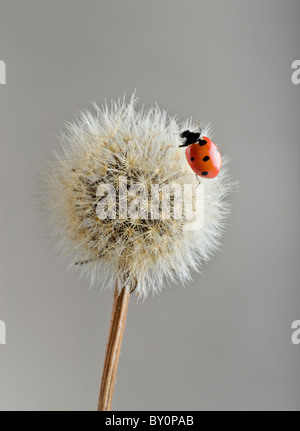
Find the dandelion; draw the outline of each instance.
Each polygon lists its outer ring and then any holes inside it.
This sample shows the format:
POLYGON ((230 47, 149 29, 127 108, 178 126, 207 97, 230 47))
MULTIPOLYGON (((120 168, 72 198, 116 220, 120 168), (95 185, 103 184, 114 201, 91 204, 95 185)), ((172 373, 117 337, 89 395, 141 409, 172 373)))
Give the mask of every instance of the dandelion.
MULTIPOLYGON (((150 294, 158 293, 165 286, 175 281, 183 284, 191 279, 191 270, 199 270, 202 261, 208 261, 219 248, 226 217, 229 211, 225 198, 231 190, 232 185, 225 157, 221 171, 216 179, 203 179, 204 197, 200 208, 196 206, 191 196, 187 199, 195 211, 201 211, 203 221, 200 229, 189 229, 191 221, 186 215, 175 214, 182 201, 176 199, 176 192, 166 195, 164 187, 173 184, 182 189, 188 184, 193 186, 195 192, 198 184, 180 145, 180 132, 187 129, 196 130, 191 121, 180 124, 157 107, 146 110, 135 111, 136 99, 134 95, 128 103, 120 99, 100 108, 95 105, 93 114, 87 111, 80 114, 75 122, 67 125, 60 138, 60 145, 47 165, 44 177, 43 198, 51 228, 51 235, 61 255, 69 259, 69 267, 76 270, 89 279, 91 285, 111 287, 116 279, 116 286, 112 320, 100 393, 99 410, 110 410, 113 389, 129 297, 132 292, 144 299, 150 294), (166 212, 166 202, 170 206, 166 212)), ((203 135, 210 137, 210 127, 203 129, 203 135)))

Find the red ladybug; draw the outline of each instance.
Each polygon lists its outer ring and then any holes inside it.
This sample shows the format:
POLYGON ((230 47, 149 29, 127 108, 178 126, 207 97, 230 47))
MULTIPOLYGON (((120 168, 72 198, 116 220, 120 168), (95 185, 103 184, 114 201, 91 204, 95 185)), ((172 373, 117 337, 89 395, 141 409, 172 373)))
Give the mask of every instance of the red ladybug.
POLYGON ((201 133, 190 132, 188 129, 180 134, 180 137, 185 139, 184 143, 179 147, 186 147, 186 157, 188 162, 190 166, 197 176, 208 178, 215 178, 220 171, 222 163, 221 155, 216 145, 208 138, 200 135, 201 133))

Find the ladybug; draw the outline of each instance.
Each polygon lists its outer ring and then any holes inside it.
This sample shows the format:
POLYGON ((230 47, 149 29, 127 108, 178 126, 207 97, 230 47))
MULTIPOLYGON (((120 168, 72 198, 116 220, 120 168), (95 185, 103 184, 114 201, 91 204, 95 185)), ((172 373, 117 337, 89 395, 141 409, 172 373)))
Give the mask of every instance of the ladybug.
POLYGON ((208 138, 204 136, 201 136, 201 132, 191 132, 188 130, 186 130, 180 134, 180 138, 186 139, 180 147, 186 147, 186 157, 189 164, 192 169, 195 173, 198 181, 199 181, 198 176, 211 179, 216 177, 220 171, 222 163, 221 155, 216 145, 208 138))

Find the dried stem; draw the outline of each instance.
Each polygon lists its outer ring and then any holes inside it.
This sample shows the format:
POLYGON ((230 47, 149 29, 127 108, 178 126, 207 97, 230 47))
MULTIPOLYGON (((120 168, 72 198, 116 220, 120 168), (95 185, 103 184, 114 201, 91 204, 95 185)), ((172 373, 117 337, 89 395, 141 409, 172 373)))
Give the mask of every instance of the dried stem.
POLYGON ((130 291, 127 287, 122 289, 121 293, 119 293, 118 284, 118 280, 116 283, 110 329, 109 334, 105 358, 98 407, 98 411, 110 411, 111 409, 112 399, 116 376, 120 352, 124 330, 130 294, 130 291))

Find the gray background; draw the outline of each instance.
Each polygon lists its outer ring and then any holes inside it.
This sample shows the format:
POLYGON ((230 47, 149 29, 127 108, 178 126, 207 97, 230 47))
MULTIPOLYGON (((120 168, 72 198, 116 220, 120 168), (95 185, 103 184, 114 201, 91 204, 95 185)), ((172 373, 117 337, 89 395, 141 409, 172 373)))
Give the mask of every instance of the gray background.
POLYGON ((39 165, 52 149, 64 120, 71 120, 76 112, 97 102, 131 93, 137 86, 137 93, 147 106, 156 101, 171 114, 212 122, 215 137, 225 152, 231 155, 234 177, 242 182, 240 191, 233 196, 233 212, 225 238, 223 251, 185 289, 175 286, 144 302, 131 301, 112 408, 121 410, 180 409, 300 409, 300 347, 291 343, 291 322, 300 318, 299 267, 299 133, 300 86, 291 83, 291 62, 300 58, 300 1, 268 0, 192 1, 170 0, 82 1, 0 0, 0 57, 7 64, 7 84, 0 87, 1 193, 1 281, 0 318, 7 324, 7 345, 0 345, 0 410, 96 410, 112 302, 112 291, 92 290, 74 274, 66 274, 64 265, 53 255, 36 208, 34 177, 39 165))

